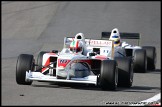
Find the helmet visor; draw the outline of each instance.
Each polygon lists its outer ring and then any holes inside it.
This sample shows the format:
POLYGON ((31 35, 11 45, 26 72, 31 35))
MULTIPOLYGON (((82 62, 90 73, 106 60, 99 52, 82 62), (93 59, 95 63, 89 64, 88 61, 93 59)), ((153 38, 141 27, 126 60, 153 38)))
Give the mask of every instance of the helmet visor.
POLYGON ((115 35, 116 36, 112 36, 112 38, 119 38, 119 36, 115 35))
POLYGON ((70 47, 70 51, 76 52, 80 52, 82 49, 81 47, 75 48, 77 47, 70 47))

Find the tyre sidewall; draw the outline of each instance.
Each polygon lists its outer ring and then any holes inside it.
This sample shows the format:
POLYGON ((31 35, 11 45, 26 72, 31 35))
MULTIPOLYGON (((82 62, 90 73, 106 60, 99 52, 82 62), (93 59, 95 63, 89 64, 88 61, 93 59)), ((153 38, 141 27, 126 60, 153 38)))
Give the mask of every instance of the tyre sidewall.
POLYGON ((142 49, 136 49, 134 55, 134 63, 133 61, 134 65, 134 72, 145 73, 147 70, 147 63, 146 50, 142 49))
POLYGON ((119 58, 115 58, 118 64, 118 86, 125 87, 131 87, 133 82, 133 66, 132 59, 131 58, 123 57, 117 57, 119 58))
POLYGON ((18 56, 16 67, 16 81, 18 84, 29 85, 33 82, 31 81, 26 82, 25 77, 26 79, 26 71, 32 70, 34 66, 33 62, 34 63, 33 55, 23 54, 22 54, 18 56))
POLYGON ((147 58, 147 66, 148 64, 147 69, 150 70, 154 70, 156 67, 156 48, 152 46, 143 46, 142 49, 146 50, 147 58))
POLYGON ((110 60, 105 60, 101 62, 101 66, 100 77, 100 85, 103 90, 116 90, 118 80, 117 79, 118 73, 116 67, 117 69, 116 61, 110 60))

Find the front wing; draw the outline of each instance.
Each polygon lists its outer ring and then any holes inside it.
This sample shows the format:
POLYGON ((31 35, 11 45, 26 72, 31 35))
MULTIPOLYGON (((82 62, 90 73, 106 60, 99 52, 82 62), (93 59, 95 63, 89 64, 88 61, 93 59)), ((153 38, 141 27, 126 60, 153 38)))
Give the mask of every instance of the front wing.
POLYGON ((26 81, 42 81, 55 82, 59 82, 74 83, 78 83, 89 84, 93 84, 97 85, 97 76, 95 75, 90 75, 86 77, 82 78, 78 78, 64 79, 57 79, 55 76, 45 75, 40 72, 32 72, 29 70, 30 71, 26 71, 26 81))

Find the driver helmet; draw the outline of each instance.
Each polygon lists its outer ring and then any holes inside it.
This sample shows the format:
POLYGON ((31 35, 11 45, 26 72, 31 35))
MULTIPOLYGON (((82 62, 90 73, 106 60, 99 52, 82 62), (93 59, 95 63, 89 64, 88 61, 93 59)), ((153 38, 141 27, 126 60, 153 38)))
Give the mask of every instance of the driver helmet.
POLYGON ((75 40, 78 40, 85 41, 85 38, 83 33, 77 33, 75 37, 75 40))
POLYGON ((80 40, 73 40, 71 44, 70 45, 70 51, 77 53, 82 53, 83 49, 83 48, 82 44, 80 40))
POLYGON ((109 40, 113 40, 114 42, 114 47, 119 46, 121 44, 120 35, 120 34, 117 28, 116 28, 112 30, 109 40))

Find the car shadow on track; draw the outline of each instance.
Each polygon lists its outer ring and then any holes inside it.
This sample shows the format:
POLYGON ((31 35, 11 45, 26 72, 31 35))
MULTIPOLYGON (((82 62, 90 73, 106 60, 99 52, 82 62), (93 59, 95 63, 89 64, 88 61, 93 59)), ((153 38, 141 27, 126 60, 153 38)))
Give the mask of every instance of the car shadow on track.
POLYGON ((91 90, 102 91, 100 88, 100 87, 94 85, 90 85, 89 83, 89 85, 85 84, 69 83, 61 83, 47 82, 42 82, 42 85, 41 83, 37 84, 37 83, 31 85, 34 87, 40 87, 49 88, 53 88, 68 89, 74 89, 87 90, 91 90))
MULTIPOLYGON (((40 87, 49 88, 53 88, 68 89, 73 89, 82 90, 86 90, 101 91, 109 91, 111 90, 102 90, 99 86, 83 84, 69 83, 51 83, 53 82, 49 83, 49 82, 46 84, 34 84, 31 86, 36 87, 40 87)), ((110 91, 112 92, 132 92, 147 93, 153 93, 155 92, 151 90, 159 90, 160 92, 161 88, 160 87, 156 87, 144 86, 133 86, 129 88, 125 87, 117 87, 117 89, 115 91, 110 91)))
POLYGON ((156 69, 154 70, 152 72, 152 70, 145 72, 147 73, 156 74, 160 74, 161 73, 161 69, 156 69))
MULTIPOLYGON (((161 69, 157 69, 153 70, 147 70, 146 74, 147 73, 156 74, 160 74, 161 73, 161 69)), ((142 74, 144 72, 134 72, 137 73, 141 73, 142 74)))
POLYGON ((126 88, 120 87, 119 86, 118 91, 127 92, 135 92, 148 93, 154 93, 153 89, 154 90, 159 90, 160 92, 161 88, 160 87, 156 87, 144 86, 133 86, 129 88, 126 88))

